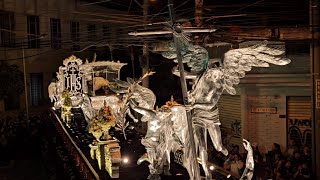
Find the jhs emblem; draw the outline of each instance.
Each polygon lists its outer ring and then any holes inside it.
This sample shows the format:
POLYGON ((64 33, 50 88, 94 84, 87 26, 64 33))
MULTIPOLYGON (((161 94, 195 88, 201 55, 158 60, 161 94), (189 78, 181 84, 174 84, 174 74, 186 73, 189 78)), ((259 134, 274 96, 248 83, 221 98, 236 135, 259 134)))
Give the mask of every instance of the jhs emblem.
POLYGON ((73 96, 77 94, 81 90, 82 86, 81 87, 82 78, 82 74, 80 73, 78 65, 74 62, 72 62, 68 65, 67 70, 64 75, 65 79, 65 88, 70 90, 70 95, 73 96))
POLYGON ((62 89, 69 89, 69 92, 70 96, 75 96, 82 93, 83 87, 83 74, 79 67, 82 63, 82 61, 74 56, 72 56, 67 59, 63 63, 65 67, 63 67, 61 68, 64 80, 63 86, 65 87, 62 89))

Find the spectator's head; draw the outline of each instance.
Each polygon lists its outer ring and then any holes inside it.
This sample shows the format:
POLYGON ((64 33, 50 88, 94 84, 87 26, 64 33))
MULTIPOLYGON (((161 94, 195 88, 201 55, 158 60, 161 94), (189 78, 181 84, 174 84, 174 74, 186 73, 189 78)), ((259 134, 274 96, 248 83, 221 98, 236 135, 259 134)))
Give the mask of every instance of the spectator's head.
POLYGON ((297 151, 295 151, 293 155, 295 159, 299 159, 300 157, 300 153, 297 151))
POLYGON ((252 148, 258 148, 258 143, 256 142, 254 142, 251 144, 252 148))
POLYGON ((306 164, 308 163, 302 163, 302 166, 301 164, 302 168, 309 169, 308 165, 306 164))
POLYGON ((290 146, 296 145, 296 144, 295 140, 290 138, 288 144, 290 146))
POLYGON ((291 161, 289 160, 287 160, 285 164, 286 169, 287 168, 290 168, 291 166, 291 161))
POLYGON ((301 166, 300 172, 303 177, 306 178, 310 178, 310 170, 307 165, 306 163, 303 163, 301 166))
POLYGON ((277 165, 277 168, 280 168, 281 166, 281 168, 285 166, 285 161, 284 160, 280 160, 277 165))
POLYGON ((308 146, 304 146, 303 150, 304 154, 310 154, 310 148, 308 146))
POLYGON ((280 149, 280 145, 276 143, 273 143, 273 150, 279 151, 280 149))
POLYGON ((234 156, 234 160, 237 161, 240 159, 240 155, 236 153, 234 156))

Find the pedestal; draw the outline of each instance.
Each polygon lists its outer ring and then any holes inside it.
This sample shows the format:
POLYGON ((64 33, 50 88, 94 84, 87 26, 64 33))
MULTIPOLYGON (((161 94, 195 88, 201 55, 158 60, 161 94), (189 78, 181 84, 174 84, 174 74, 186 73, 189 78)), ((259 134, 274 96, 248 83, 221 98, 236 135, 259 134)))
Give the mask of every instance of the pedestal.
POLYGON ((109 174, 111 178, 119 178, 119 169, 121 161, 121 157, 120 146, 118 143, 118 140, 114 139, 113 140, 101 141, 97 142, 95 145, 91 145, 91 158, 96 158, 98 162, 98 165, 100 169, 101 170, 105 169, 109 174))

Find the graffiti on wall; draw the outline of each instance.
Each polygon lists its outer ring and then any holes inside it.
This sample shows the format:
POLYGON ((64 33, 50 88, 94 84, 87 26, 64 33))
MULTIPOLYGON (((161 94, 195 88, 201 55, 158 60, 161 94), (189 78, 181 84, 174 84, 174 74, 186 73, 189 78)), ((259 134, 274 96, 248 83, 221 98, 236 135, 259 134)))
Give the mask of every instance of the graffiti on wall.
POLYGON ((303 145, 307 145, 310 147, 311 147, 312 141, 311 142, 312 135, 312 131, 311 133, 312 128, 311 123, 311 119, 305 119, 289 118, 288 121, 288 140, 292 139, 296 141, 296 143, 303 145))
POLYGON ((233 135, 240 137, 241 137, 241 125, 240 121, 236 120, 231 123, 231 127, 233 135))
POLYGON ((223 145, 229 150, 230 150, 236 145, 241 146, 242 141, 241 136, 242 131, 241 128, 241 121, 237 120, 235 120, 230 123, 232 124, 229 124, 229 127, 221 127, 222 139, 223 145))

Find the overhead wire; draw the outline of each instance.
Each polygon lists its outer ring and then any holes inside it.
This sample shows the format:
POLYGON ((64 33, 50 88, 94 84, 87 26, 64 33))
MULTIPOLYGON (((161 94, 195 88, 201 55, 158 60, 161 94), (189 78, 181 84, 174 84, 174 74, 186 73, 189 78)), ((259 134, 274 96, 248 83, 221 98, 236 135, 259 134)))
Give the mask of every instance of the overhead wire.
MULTIPOLYGON (((51 38, 46 38, 39 40, 39 45, 41 48, 50 47, 53 42, 57 44, 64 45, 86 45, 90 44, 92 46, 96 46, 102 43, 104 44, 115 45, 123 45, 135 43, 142 43, 145 41, 149 42, 153 42, 156 36, 152 36, 146 37, 136 38, 129 36, 126 37, 110 39, 112 38, 106 39, 108 38, 106 38, 90 40, 81 40, 77 41, 69 40, 65 40, 65 38, 56 38, 52 40, 51 38)), ((23 42, 23 44, 22 45, 21 42, 16 44, 14 48, 6 49, 2 51, 10 51, 14 50, 21 49, 21 46, 25 46, 27 49, 28 45, 28 42, 23 42)), ((139 46, 141 45, 137 44, 135 45, 139 46)), ((37 40, 32 40, 35 41, 37 40)))
POLYGON ((111 1, 112 0, 101 0, 101 1, 90 3, 81 4, 78 6, 85 6, 97 4, 111 1))
MULTIPOLYGON (((113 45, 124 46, 134 42, 140 42, 144 41, 153 42, 158 40, 154 39, 160 36, 149 36, 148 38, 144 37, 136 37, 128 36, 127 33, 120 33, 114 37, 110 32, 110 38, 105 37, 104 41, 115 41, 119 43, 109 43, 105 45, 113 45), (127 37, 118 38, 122 35, 126 35, 127 37), (131 42, 125 42, 129 40, 131 42)), ((249 16, 245 18, 240 19, 230 19, 224 20, 220 23, 219 21, 215 22, 217 27, 224 27, 228 26, 232 27, 233 23, 244 26, 256 23, 262 18, 257 16, 264 14, 262 12, 256 14, 256 17, 249 16)), ((89 44, 91 43, 92 47, 97 45, 92 45, 94 43, 98 44, 100 42, 91 42, 87 40, 83 40, 91 36, 90 33, 98 31, 96 30, 90 31, 86 30, 80 31, 77 33, 80 35, 81 41, 68 41, 60 42, 64 45, 81 44, 79 45, 89 44)), ((133 30, 131 31, 139 30, 139 27, 141 27, 141 31, 144 24, 138 24, 134 25, 127 25, 119 27, 111 27, 110 30, 133 30)), ((281 22, 281 19, 276 19, 281 16, 281 12, 277 11, 276 13, 270 15, 266 12, 268 16, 267 18, 272 18, 276 21, 281 22)), ((195 9, 193 8, 187 8, 185 9, 175 10, 178 12, 182 11, 179 15, 183 16, 185 14, 195 9), (189 11, 186 10, 189 9, 189 11)), ((152 17, 166 14, 169 12, 160 13, 153 14, 147 15, 152 17)), ((156 30, 160 26, 152 27, 148 27, 147 25, 147 30, 156 30)), ((41 40, 42 43, 47 43, 48 46, 51 46, 51 40, 45 41, 41 40)), ((231 14, 247 8, 248 6, 242 7, 236 11, 232 11, 231 14)), ((67 35, 71 35, 71 32, 61 32, 61 36, 67 35)), ((93 13, 89 15, 96 16, 101 16, 101 13, 93 13)), ((136 19, 143 16, 138 16, 131 18, 136 19)), ((186 18, 186 20, 192 20, 195 18, 186 18)), ((103 22, 102 19, 98 19, 97 22, 103 22)), ((177 8, 187 3, 185 2, 177 7, 177 8)), ((254 4, 255 5, 259 4, 257 0, 254 4)), ((305 17, 306 16, 297 15, 301 17, 305 17)), ((286 12, 292 13, 292 11, 288 11, 286 12)), ((62 40, 66 37, 61 37, 62 40)), ((261 27, 267 27, 265 26, 258 26, 261 27)), ((204 19, 209 17, 203 17, 204 19)), ((165 19, 163 16, 160 17, 165 19)), ((107 35, 108 33, 104 34, 107 35)), ((139 44, 132 44, 137 45, 139 44)))
MULTIPOLYGON (((224 20, 224 24, 234 23, 244 21, 242 22, 246 22, 242 24, 247 24, 251 22, 249 21, 255 21, 259 19, 258 17, 248 17, 244 19, 237 19, 233 20, 233 19, 228 20, 224 20)), ((98 30, 91 30, 93 31, 87 30, 82 30, 84 31, 79 31, 75 34, 80 35, 81 38, 84 38, 92 36, 92 35, 89 33, 98 32, 98 30)), ((109 28, 109 30, 122 30, 126 30, 126 27, 118 27, 116 28, 109 28)), ((73 33, 71 32, 60 32, 61 35, 70 35, 73 33)), ((15 31, 4 29, 0 29, 9 32, 16 33, 19 31, 15 31)), ((146 28, 150 30, 155 29, 159 27, 148 27, 146 28)), ((105 35, 110 34, 110 35, 113 34, 109 32, 109 33, 104 32, 104 36, 107 36, 105 35)), ((29 34, 31 33, 25 35, 32 35, 39 36, 39 34, 29 34)), ((275 16, 271 18, 277 19, 277 16, 275 16)), ((127 34, 127 33, 128 32, 124 33, 127 34)), ((238 23, 237 26, 239 25, 238 23)))
POLYGON ((132 3, 133 0, 130 0, 130 3, 128 8, 128 12, 129 14, 130 10, 132 3))
POLYGON ((252 6, 259 3, 263 2, 265 0, 259 0, 255 2, 247 5, 236 10, 228 13, 227 15, 229 15, 242 10, 252 6))
POLYGON ((45 51, 31 55, 17 58, 7 59, 1 59, 1 61, 15 61, 25 59, 29 59, 27 58, 38 56, 42 54, 45 54, 50 53, 55 51, 64 50, 62 49, 50 49, 52 50, 45 51))
MULTIPOLYGON (((61 48, 46 50, 45 51, 30 55, 22 57, 16 58, 6 59, 1 60, 3 61, 15 61, 23 59, 27 59, 31 57, 39 56, 40 55, 62 50, 75 53, 78 53, 90 48, 90 47, 94 47, 93 46, 89 46, 84 49, 85 50, 75 51, 70 51, 70 49, 61 48)), ((134 46, 140 46, 142 47, 144 45, 130 44, 126 44, 112 43, 109 43, 105 44, 100 44, 94 45, 97 47, 110 46, 108 45, 115 46, 113 45, 119 46, 123 46, 127 47, 134 46)), ((21 50, 22 52, 22 48, 20 48, 18 49, 15 50, 21 50)), ((51 45, 50 43, 47 47, 51 47, 51 45)), ((28 51, 27 47, 24 51, 28 51)), ((46 47, 41 47, 41 48, 45 48, 46 47)))
MULTIPOLYGON (((131 27, 137 27, 140 26, 142 27, 144 25, 140 24, 142 25, 136 24, 138 25, 132 25, 131 27)), ((124 29, 129 28, 131 28, 129 27, 131 26, 125 26, 121 27, 118 27, 124 29)), ((87 31, 84 32, 87 33, 87 31)), ((97 21, 100 22, 102 21, 97 21)))
MULTIPOLYGON (((81 13, 87 15, 101 16, 106 17, 108 14, 108 17, 110 13, 103 15, 104 14, 100 14, 94 13, 96 14, 90 13, 84 12, 86 13, 80 12, 81 13)), ((146 25, 144 24, 135 24, 137 25, 121 26, 119 28, 123 28, 137 27, 141 26, 142 27, 146 25)), ((193 9, 194 8, 189 8, 187 9, 181 9, 181 11, 184 11, 189 9, 193 9)), ((77 21, 77 20, 70 18, 70 21, 77 21)), ((25 24, 24 22, 22 23, 14 23, 18 25, 19 24, 25 24)), ((140 17, 135 17, 140 20, 142 16, 140 17)), ((128 19, 128 21, 132 20, 133 19, 128 19)), ((19 14, 24 14, 25 16, 25 13, 21 13, 19 14)), ((120 14, 114 14, 117 16, 120 14)), ((114 29, 118 29, 118 28, 114 28, 114 29)), ((83 20, 83 19, 84 18, 80 19, 83 20)), ((78 12, 73 12, 76 13, 78 12)), ((101 22, 103 21, 98 21, 101 22)), ((159 14, 161 14, 160 12, 159 14)), ((106 19, 105 21, 107 21, 106 19)), ((86 30, 85 32, 87 32, 86 30)))
MULTIPOLYGON (((47 10, 50 11, 68 11, 68 12, 71 10, 62 9, 58 9, 56 10, 47 10)), ((92 13, 91 11, 90 15, 103 15, 100 13, 92 13)), ((114 15, 121 16, 126 16, 126 14, 121 13, 123 14, 118 13, 120 14, 116 14, 114 15)), ((151 14, 147 16, 152 16, 162 14, 160 13, 158 14, 151 14)), ((134 18, 138 18, 138 19, 142 17, 143 16, 139 16, 135 15, 138 16, 134 18)), ((284 4, 287 5, 283 7, 288 7, 288 4, 284 4)), ((110 13, 106 13, 106 15, 110 15, 110 13)), ((185 3, 185 2, 181 4, 181 5, 185 3)), ((225 15, 225 11, 224 9, 224 13, 225 15)), ((258 1, 256 2, 261 2, 259 1, 258 1)), ((252 4, 257 4, 255 3, 254 3, 252 4)), ((184 9, 183 9, 181 10, 186 10, 184 9)), ((263 5, 265 5, 264 3, 263 5)), ((241 9, 243 9, 242 7, 241 9)))
MULTIPOLYGON (((156 36, 151 36, 153 37, 143 38, 131 37, 123 38, 122 37, 120 41, 118 37, 112 38, 110 38, 109 41, 112 40, 119 42, 124 42, 122 41, 130 40, 131 42, 139 42, 139 38, 144 40, 142 41, 146 41, 146 39, 150 39, 147 41, 153 42, 154 38, 156 38, 156 36)), ((88 45, 91 46, 101 47, 106 46, 140 46, 137 44, 121 43, 113 43, 107 42, 109 43, 97 43, 93 45, 88 45)), ((49 53, 54 52, 60 50, 64 50, 62 49, 53 49, 46 51, 36 54, 24 57, 27 58, 32 57, 46 53, 49 53)), ((224 22, 224 24, 234 23, 245 22, 243 25, 250 24, 250 21, 249 23, 247 18, 246 20, 229 20, 229 22, 224 22)), ((70 45, 75 44, 74 42, 70 41, 64 41, 66 42, 61 42, 61 45, 70 45)), ((44 43, 41 39, 42 43, 41 47, 43 48, 43 44, 47 42, 46 47, 51 47, 51 41, 49 40, 45 42, 44 43)), ((122 26, 124 27, 111 28, 111 30, 123 29, 130 28, 130 27, 131 26, 122 26)), ((81 35, 81 38, 86 38, 89 36, 88 33, 92 33, 91 32, 87 30, 82 32, 87 34, 87 35, 85 36, 81 35)), ((82 44, 86 44, 91 43, 93 42, 87 41, 76 41, 81 45, 82 44)), ((14 59, 8 59, 4 61, 7 61, 23 59, 21 58, 16 58, 14 59)), ((132 25, 131 27, 142 27, 144 25, 132 25)), ((254 36, 254 35, 250 37, 253 39, 260 36, 254 36)), ((252 19, 251 21, 253 21, 259 19, 258 16, 256 19, 252 19)), ((274 18, 278 18, 277 17, 274 13, 273 16, 274 18)), ((188 20, 192 20, 195 18, 188 18, 188 20)), ((62 33, 61 31, 61 34, 72 34, 70 33, 62 33)), ((186 12, 184 9, 181 15, 186 12)), ((157 29, 155 28, 149 27, 149 29, 157 29)), ((160 14, 167 14, 165 13, 157 13, 160 14)), ((96 30, 91 31, 96 33, 96 30)), ((72 51, 76 53, 78 51, 72 51)), ((159 64, 161 65, 163 62, 159 64)), ((70 51, 70 49, 67 50, 70 51)))

